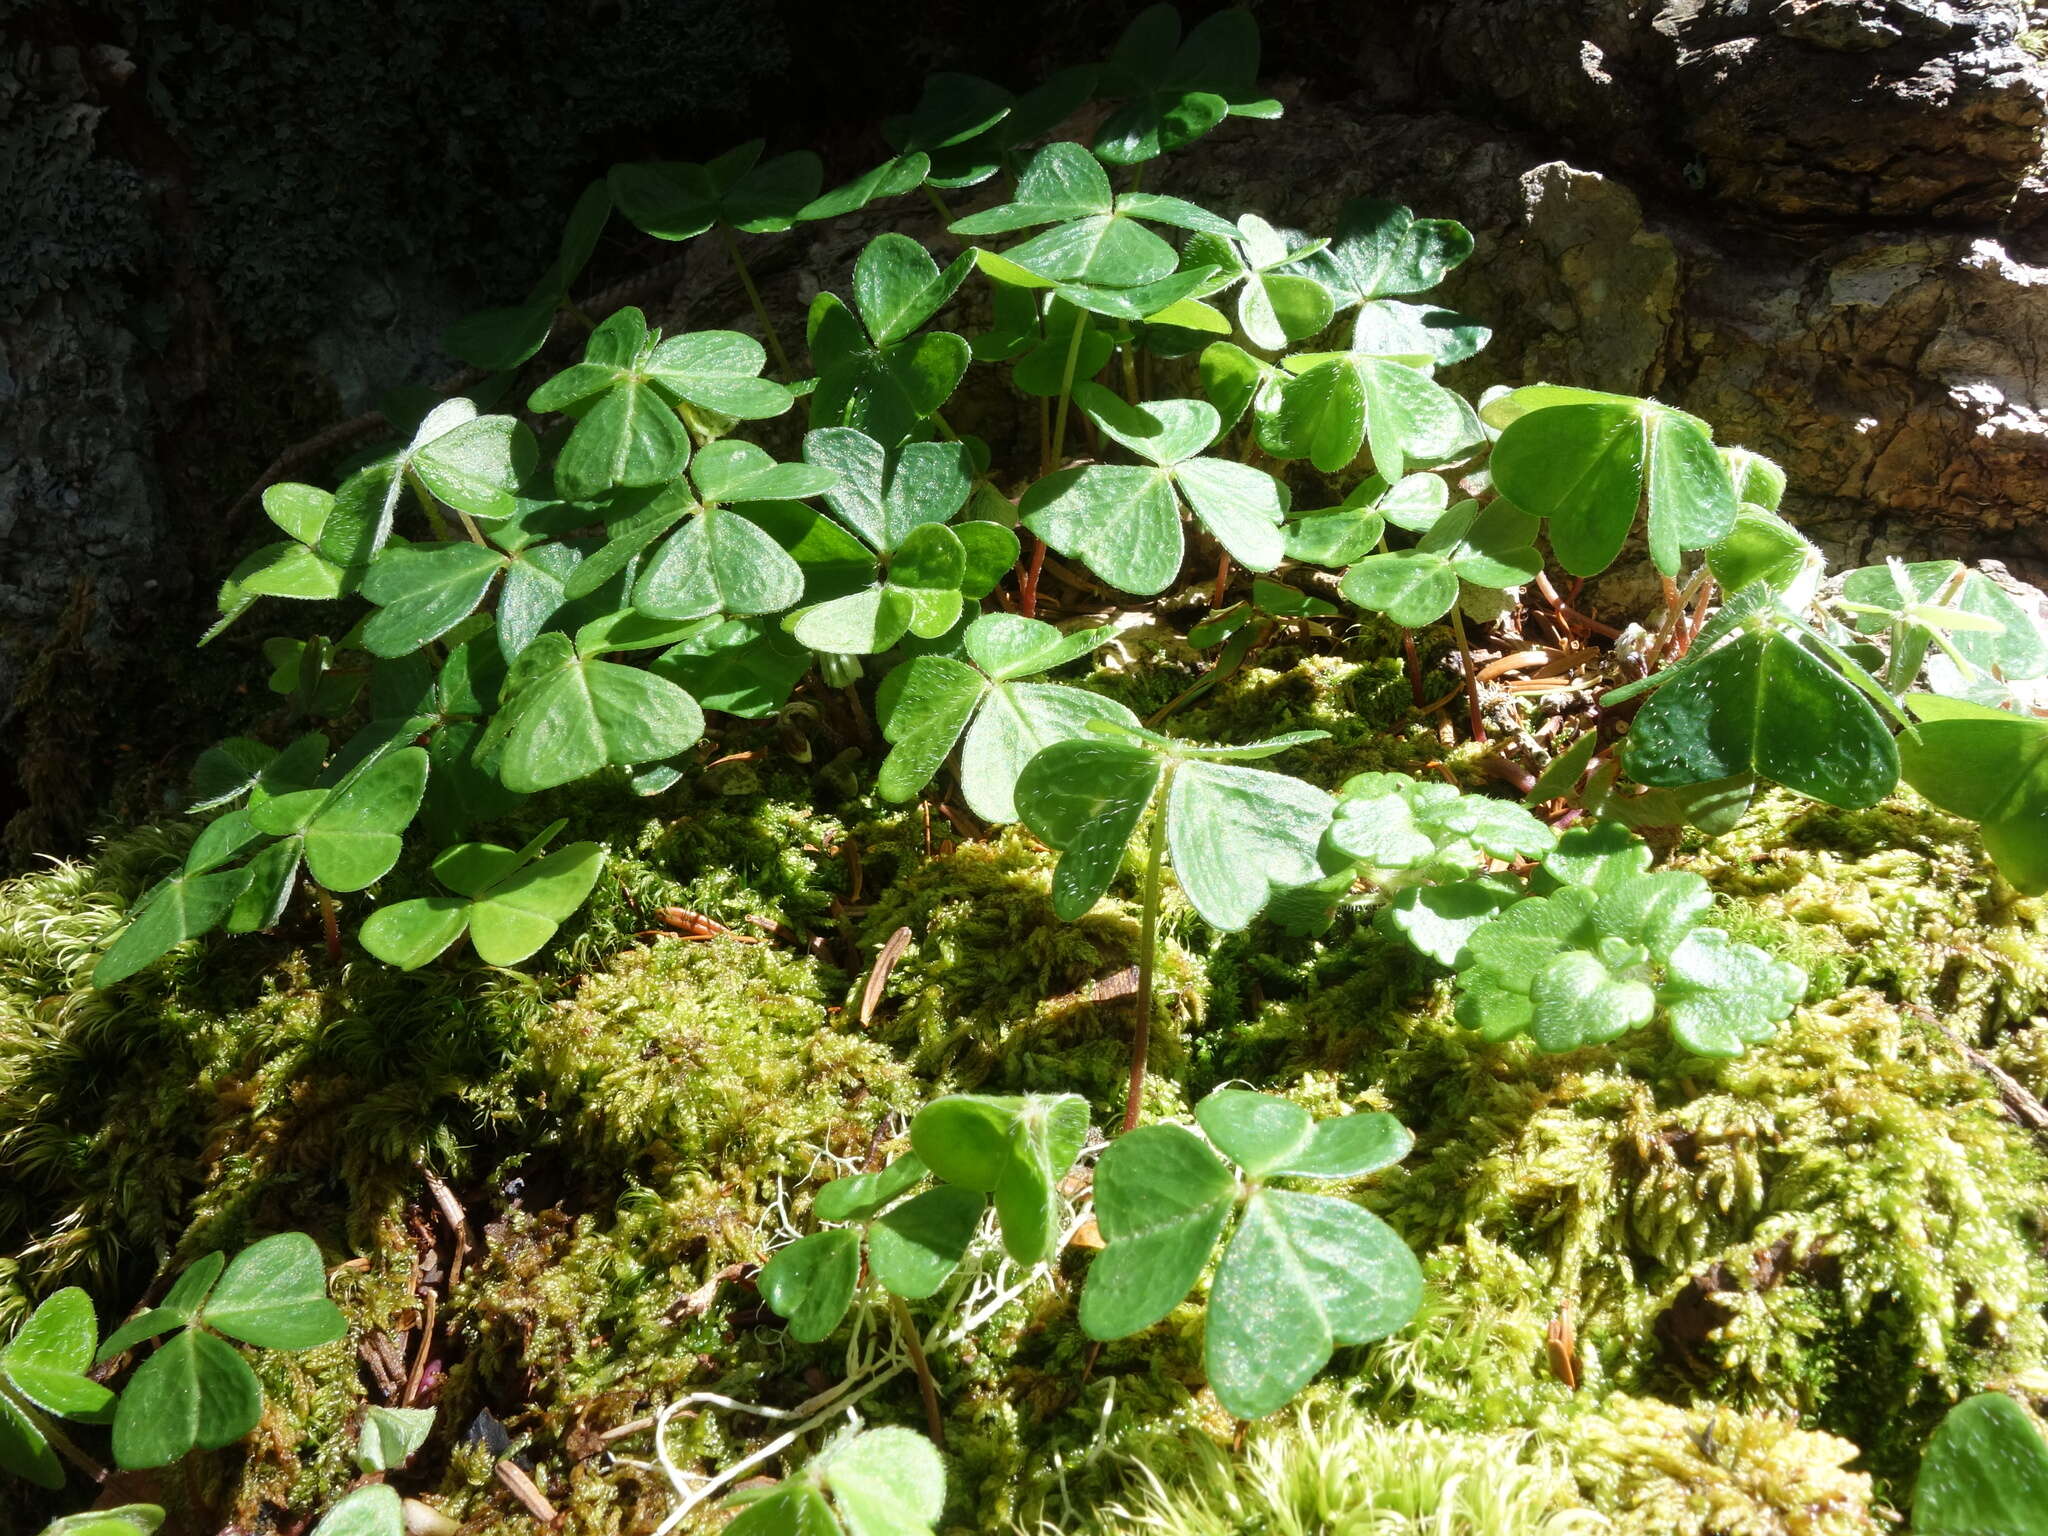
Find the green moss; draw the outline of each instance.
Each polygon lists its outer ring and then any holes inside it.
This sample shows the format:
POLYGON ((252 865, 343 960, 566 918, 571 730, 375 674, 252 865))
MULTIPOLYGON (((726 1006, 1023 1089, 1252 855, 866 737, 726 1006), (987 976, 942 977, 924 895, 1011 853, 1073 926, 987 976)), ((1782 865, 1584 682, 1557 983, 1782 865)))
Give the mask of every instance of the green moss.
MULTIPOLYGON (((2043 1353, 2048 1276, 2035 1234, 2045 1205, 2041 1151, 1999 1112, 1994 1092, 1942 1036, 1866 991, 1804 1010, 1772 1043, 1724 1065, 1684 1058, 1655 1043, 1549 1059, 1472 1041, 1433 1006, 1408 1024, 1405 1043, 1378 1038, 1373 1073, 1393 1110, 1420 1133, 1418 1152, 1385 1179, 1375 1203, 1431 1259, 1426 1323, 1369 1352, 1363 1374, 1387 1403, 1448 1424, 1522 1423, 1556 1391, 1538 1327, 1569 1303, 1585 1381, 1713 1398, 1811 1417, 1858 1440, 1888 1475, 1903 1471, 1949 1395, 2043 1353)), ((1303 1011, 1348 1008, 1371 1033, 1373 1014, 1339 992, 1319 994, 1303 1011)))
POLYGON ((1431 1536, 1444 1531, 1466 1536, 1564 1536, 1606 1529, 1604 1521, 1583 1507, 1574 1480, 1559 1454, 1524 1434, 1476 1435, 1379 1422, 1345 1400, 1300 1405, 1291 1415, 1257 1425, 1235 1455, 1206 1437, 1194 1439, 1165 1470, 1142 1461, 1134 1470, 1133 1493, 1098 1512, 1085 1529, 1120 1536, 1431 1536))
POLYGON ((1679 863, 1705 876, 1753 926, 1777 924, 1824 993, 1862 984, 1939 1014, 1945 1022, 1981 1043, 2048 1006, 2048 900, 2020 897, 1996 875, 1972 827, 1904 791, 1866 811, 1842 811, 1774 791, 1762 798, 1740 829, 1718 839, 1694 842, 1680 852, 1679 863))
POLYGON ((1870 1477, 1847 1469, 1858 1447, 1834 1436, 1806 1431, 1790 1420, 1720 1408, 1691 1409, 1617 1395, 1568 1423, 1560 1436, 1572 1455, 1572 1467, 1594 1504, 1614 1517, 1616 1536, 1875 1536, 1893 1526, 1873 1505, 1870 1477))
MULTIPOLYGON (((1097 989, 1137 961, 1138 915, 1130 869, 1117 892, 1076 923, 1061 923, 1052 911, 1048 886, 1054 857, 1012 826, 984 842, 961 842, 930 856, 897 845, 890 860, 903 873, 879 893, 859 928, 862 954, 875 954, 900 926, 912 937, 887 978, 882 1033, 932 1079, 993 1091, 1062 1091, 1086 1094, 1101 1112, 1123 1105, 1133 1005, 1127 994, 1096 1000, 1097 989)), ((1175 1078, 1185 1023, 1200 1007, 1206 980, 1185 949, 1171 941, 1189 926, 1190 914, 1177 898, 1168 911, 1156 1002, 1154 1057, 1167 1084, 1175 1078)), ((856 1007, 867 977, 856 977, 848 1001, 856 1007)))
MULTIPOLYGON (((332 968, 303 914, 279 938, 207 939, 107 995, 82 984, 127 901, 182 852, 188 830, 146 828, 0 893, 0 1326, 56 1283, 83 1281, 110 1315, 195 1253, 288 1226, 313 1231, 332 1259, 355 1345, 419 1351, 415 1267, 436 1224, 415 1164, 446 1175, 470 1210, 472 1247, 429 1352, 442 1421, 413 1475, 431 1499, 483 1532, 523 1530, 525 1517, 459 1437, 482 1410, 501 1420, 576 1529, 621 1536, 659 1521, 669 1496, 640 1436, 595 1438, 698 1389, 788 1408, 845 1373, 846 1338, 797 1347, 761 1309, 742 1268, 807 1224, 816 1185, 894 1140, 914 1104, 950 1087, 1084 1091, 1104 1125, 1121 1106, 1131 1005, 1093 992, 1135 958, 1131 875, 1079 924, 1051 916, 1048 853, 1015 827, 969 841, 940 816, 845 797, 814 808, 796 765, 764 756, 743 791, 635 801, 612 784, 534 804, 514 832, 562 812, 612 854, 596 898, 524 976, 457 956, 408 976, 357 960, 332 968), (911 932, 865 1027, 858 1009, 874 956, 899 927, 911 932), (760 942, 669 936, 662 908, 697 910, 760 942), (814 942, 771 941, 750 914, 814 942)), ((1940 1023, 1979 1043, 2024 1084, 2048 1077, 2039 1012, 2039 907, 2005 893, 1952 823, 1906 801, 1848 818, 1768 800, 1769 832, 1681 845, 1673 856, 1727 893, 1723 925, 1809 967, 1810 1002, 1773 1042, 1726 1064, 1682 1057, 1657 1033, 1563 1058, 1482 1043, 1451 1020, 1440 975, 1364 922, 1317 940, 1209 933, 1170 891, 1150 1110, 1169 1115, 1229 1079, 1284 1091, 1319 1112, 1386 1107, 1418 1132, 1415 1154, 1358 1191, 1423 1253, 1428 1292, 1417 1322, 1380 1345, 1338 1352, 1312 1417, 1259 1428, 1241 1457, 1217 1452, 1233 1428, 1203 1387, 1200 1294, 1147 1334, 1094 1349, 1074 1323, 1085 1249, 934 1359, 947 1413, 954 1529, 1230 1530, 1231 1511, 1350 1496, 1338 1451, 1366 1466, 1490 1467, 1473 1487, 1556 1487, 1563 1466, 1621 1530, 1863 1531, 1875 1489, 1896 1499, 1926 1433, 1954 1393, 2037 1374, 2048 1351, 2048 1170, 1940 1023), (1728 1448, 1711 1476, 1689 1466, 1703 1438, 1728 1448), (1158 1473, 1166 1502, 1129 1482, 1133 1463, 1158 1473)), ((1172 718, 1191 734, 1231 737, 1306 726, 1338 733, 1291 765, 1326 784, 1367 766, 1424 766, 1440 748, 1426 729, 1401 729, 1407 682, 1366 639, 1355 659, 1257 667, 1172 718), (1344 688, 1398 693, 1376 731, 1344 724, 1344 688)), ((273 1404, 248 1455, 206 1459, 196 1484, 224 1518, 319 1507, 345 1483, 348 1427, 367 1396, 352 1347, 261 1360, 273 1404)), ((729 1466, 774 1427, 718 1409, 673 1423, 669 1449, 686 1470, 729 1466)), ((907 1373, 861 1403, 877 1422, 923 1422, 907 1373)), ((1574 1505, 1542 1495, 1529 1529, 1569 1529, 1574 1505)), ((424 888, 408 862, 381 899, 424 888)))

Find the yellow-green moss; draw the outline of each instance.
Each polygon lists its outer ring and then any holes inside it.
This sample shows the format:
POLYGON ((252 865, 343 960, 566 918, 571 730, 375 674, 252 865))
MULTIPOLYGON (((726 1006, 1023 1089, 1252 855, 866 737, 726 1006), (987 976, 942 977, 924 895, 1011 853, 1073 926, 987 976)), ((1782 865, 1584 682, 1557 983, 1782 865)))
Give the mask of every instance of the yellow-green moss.
POLYGON ((1141 1461, 1134 1469, 1132 1493, 1098 1511, 1086 1529, 1110 1536, 1437 1536, 1589 1536, 1610 1527, 1586 1506, 1561 1456, 1524 1434, 1469 1434, 1378 1422, 1347 1401, 1304 1404, 1254 1428, 1235 1454, 1205 1437, 1194 1440, 1166 1474, 1141 1461))
MULTIPOLYGON (((1673 857, 1724 892, 1723 926, 1808 967, 1815 987, 1775 1041, 1727 1064, 1683 1057, 1656 1032, 1564 1058, 1480 1042, 1450 1020, 1442 977, 1403 946, 1348 918, 1324 940, 1209 933, 1170 889, 1149 1110, 1173 1115, 1226 1079, 1284 1091, 1317 1109, 1388 1107, 1418 1133, 1417 1151, 1363 1193, 1419 1249, 1428 1282, 1422 1315, 1389 1341, 1337 1354, 1309 1417, 1257 1428, 1245 1459, 1218 1452, 1234 1429, 1202 1386, 1200 1293, 1150 1332, 1094 1350, 1074 1322, 1085 1250, 934 1362, 948 1419, 952 1529, 1232 1530, 1229 1499, 1254 1510, 1359 1486, 1332 1457, 1472 1469, 1473 1487, 1542 1486, 1508 1530, 1578 1529, 1588 1503, 1620 1531, 1861 1533, 1877 1495, 1896 1498, 1927 1430, 1957 1392, 2037 1377, 2048 1354, 2048 1166, 1943 1025, 2039 1092, 2048 1075, 2043 909, 2000 886, 1966 827, 1905 798, 1846 814, 1774 796, 1732 837, 1678 842, 1673 857), (1144 1503, 1127 1479, 1134 1461, 1216 1505, 1144 1503)), ((470 1209, 475 1247, 439 1318, 441 1424, 408 1481, 485 1534, 526 1529, 525 1517, 458 1438, 482 1409, 501 1418, 576 1531, 625 1536, 667 1508, 641 1434, 602 1452, 593 1437, 700 1387, 789 1407, 839 1375, 845 1340, 795 1346, 731 1274, 706 1312, 679 1302, 804 1218, 814 1188, 925 1097, 956 1087, 1082 1091, 1104 1125, 1121 1106, 1131 1003, 1092 992, 1136 958, 1130 874, 1079 924, 1052 917, 1048 853, 1015 828, 982 841, 769 756, 652 802, 599 783, 522 810, 514 832, 560 813, 612 852, 593 902, 523 974, 485 969, 464 952, 409 976, 360 960, 331 967, 307 913, 274 938, 205 939, 107 995, 83 982, 132 896, 182 854, 190 828, 141 829, 72 864, 0 887, 0 1331, 57 1283, 85 1282, 110 1316, 197 1252, 289 1226, 313 1232, 329 1254, 357 1344, 374 1329, 417 1346, 414 1217, 433 1228, 416 1163, 446 1175, 470 1209), (689 907, 764 941, 755 914, 818 944, 642 937, 665 906, 689 907), (857 1008, 874 954, 900 926, 912 931, 866 1028, 857 1008)), ((1312 727, 1333 736, 1274 764, 1328 785, 1370 767, 1477 776, 1475 756, 1414 719, 1392 638, 1368 626, 1343 656, 1276 647, 1169 718, 1175 731, 1224 740, 1312 727)), ((260 1360, 272 1404, 248 1454, 205 1458, 196 1483, 227 1519, 318 1509, 347 1480, 346 1443, 366 1392, 351 1348, 260 1360)), ((1149 713, 1205 666, 1164 629, 1130 638, 1141 664, 1102 678, 1149 713)), ((761 1421, 719 1411, 677 1422, 670 1446, 685 1466, 716 1469, 760 1442, 761 1421)), ((907 1374, 862 1404, 875 1420, 922 1423, 907 1374)), ((349 899, 343 921, 424 886, 413 854, 376 894, 349 899)))
POLYGON ((1615 1536, 1876 1536, 1894 1527, 1873 1504, 1870 1477, 1847 1468, 1857 1455, 1857 1446, 1834 1436, 1806 1431, 1790 1420, 1720 1408, 1691 1409, 1617 1394, 1601 1404, 1599 1412, 1576 1416, 1561 1432, 1576 1474, 1591 1500, 1613 1516, 1615 1536))

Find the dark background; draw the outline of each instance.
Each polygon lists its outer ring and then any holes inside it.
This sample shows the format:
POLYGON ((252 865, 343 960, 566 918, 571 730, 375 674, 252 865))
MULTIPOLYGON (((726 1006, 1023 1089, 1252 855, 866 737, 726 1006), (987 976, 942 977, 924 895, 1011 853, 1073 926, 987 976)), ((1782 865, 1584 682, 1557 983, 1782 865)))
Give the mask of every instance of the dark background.
MULTIPOLYGON (((909 107, 926 72, 965 68, 1023 89, 1057 65, 1098 57, 1141 6, 1136 0, 1054 0, 1042 5, 607 0, 257 4, 171 0, 151 5, 0 5, 0 473, 0 864, 75 848, 97 821, 148 814, 181 756, 234 720, 219 692, 261 681, 240 655, 193 656, 217 580, 264 530, 259 510, 236 501, 279 452, 373 405, 382 387, 445 377, 456 366, 434 347, 441 325, 469 310, 518 300, 551 254, 567 209, 585 182, 624 158, 705 158, 751 136, 823 153, 830 184, 885 157, 879 120, 909 107)), ((1326 39, 1351 33, 1372 6, 1319 6, 1337 25, 1282 34, 1268 59, 1344 89, 1344 58, 1326 39)), ((614 225, 579 291, 593 291, 675 254, 614 225)))

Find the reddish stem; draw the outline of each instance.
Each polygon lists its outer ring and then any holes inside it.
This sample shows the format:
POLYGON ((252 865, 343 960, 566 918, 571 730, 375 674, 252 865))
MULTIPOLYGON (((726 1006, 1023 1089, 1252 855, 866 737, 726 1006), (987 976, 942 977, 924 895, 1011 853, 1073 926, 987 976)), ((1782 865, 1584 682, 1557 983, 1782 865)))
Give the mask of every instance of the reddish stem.
POLYGON ((1039 583, 1046 555, 1046 547, 1043 541, 1034 535, 1029 535, 1031 542, 1031 554, 1024 573, 1019 582, 1018 591, 1018 604, 1020 613, 1027 618, 1035 617, 1039 583))

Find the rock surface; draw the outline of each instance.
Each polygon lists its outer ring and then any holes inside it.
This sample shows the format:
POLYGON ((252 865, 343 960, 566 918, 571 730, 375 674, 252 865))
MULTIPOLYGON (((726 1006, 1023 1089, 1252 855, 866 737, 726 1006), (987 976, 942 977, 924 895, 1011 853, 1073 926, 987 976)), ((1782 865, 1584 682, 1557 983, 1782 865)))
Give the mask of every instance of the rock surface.
MULTIPOLYGON (((1791 509, 1839 558, 1924 550, 1995 555, 2036 581, 2048 564, 2048 417, 2041 362, 2048 307, 2045 32, 2016 0, 1422 0, 1409 7, 1335 7, 1281 0, 1260 9, 1289 118, 1228 129, 1177 172, 1183 186, 1315 228, 1348 196, 1381 192, 1471 224, 1480 246, 1448 297, 1495 326, 1495 342, 1455 383, 1549 379, 1659 395, 1787 466, 1791 509)), ((333 20, 268 34, 171 7, 146 22, 46 5, 0 6, 0 186, 13 213, 0 236, 0 755, 0 812, 13 856, 68 843, 101 811, 114 724, 153 750, 190 746, 174 687, 213 582, 256 531, 223 515, 276 452, 371 404, 381 386, 444 376, 434 338, 450 314, 508 298, 529 275, 580 178, 613 156, 650 153, 654 119, 686 109, 723 143, 789 103, 791 6, 771 6, 740 32, 701 5, 608 20, 594 41, 523 0, 495 0, 494 53, 466 59, 462 29, 442 13, 396 8, 418 56, 345 86, 303 64, 311 49, 343 61, 371 44, 333 20), (536 71, 561 99, 533 101, 536 71)), ((882 15, 874 26, 812 21, 795 67, 843 91, 807 119, 837 171, 877 157, 874 131, 823 131, 892 105, 854 87, 906 71, 882 15)), ((995 74, 1088 55, 1138 7, 1124 3, 1047 15, 1034 60, 1010 58, 995 74)), ((917 31, 913 72, 1003 59, 984 17, 966 11, 917 31)), ((621 278, 667 254, 622 246, 600 257, 621 278)))

